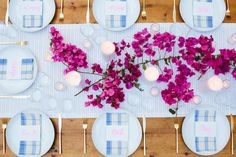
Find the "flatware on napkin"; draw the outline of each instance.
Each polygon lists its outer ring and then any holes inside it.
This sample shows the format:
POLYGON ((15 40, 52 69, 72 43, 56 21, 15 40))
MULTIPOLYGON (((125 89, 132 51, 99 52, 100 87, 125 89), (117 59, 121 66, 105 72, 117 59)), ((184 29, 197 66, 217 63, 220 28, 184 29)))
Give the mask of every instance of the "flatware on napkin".
POLYGON ((7 153, 6 152, 6 138, 5 140, 6 136, 6 132, 7 124, 7 120, 6 119, 2 119, 2 129, 3 135, 2 140, 3 150, 3 154, 7 153))
POLYGON ((82 127, 83 127, 84 137, 84 154, 88 153, 87 152, 87 148, 86 139, 86 131, 88 126, 87 121, 84 121, 82 127))
POLYGON ((174 125, 176 136, 176 151, 177 155, 179 151, 179 146, 178 137, 179 129, 179 125, 177 121, 174 125))
POLYGON ((5 25, 8 26, 9 24, 9 0, 7 0, 7 4, 5 18, 5 25))
POLYGON ((143 119, 143 131, 144 145, 144 153, 143 151, 145 157, 146 155, 146 118, 144 115, 142 119, 143 119))
POLYGON ((146 19, 147 18, 146 7, 146 0, 143 0, 142 6, 143 5, 141 14, 143 19, 146 19))
POLYGON ((226 4, 227 8, 226 12, 226 16, 230 17, 231 16, 230 11, 230 7, 229 0, 226 0, 226 4))
POLYGON ((58 124, 59 138, 59 154, 62 154, 62 117, 61 113, 58 113, 58 124))
POLYGON ((23 41, 9 42, 1 42, 0 40, 0 45, 15 45, 24 46, 28 45, 28 41, 23 41))
POLYGON ((234 152, 234 119, 232 114, 230 115, 230 119, 231 133, 231 153, 233 156, 234 152))
POLYGON ((87 0, 87 7, 86 18, 86 22, 87 24, 90 23, 90 0, 87 0))
POLYGON ((106 113, 106 155, 109 156, 127 156, 128 152, 128 137, 129 133, 128 128, 128 114, 126 113, 106 113))
POLYGON ((64 4, 64 0, 61 0, 60 3, 61 7, 60 5, 60 9, 59 20, 64 20, 64 16, 63 9, 64 5, 62 4, 64 4))

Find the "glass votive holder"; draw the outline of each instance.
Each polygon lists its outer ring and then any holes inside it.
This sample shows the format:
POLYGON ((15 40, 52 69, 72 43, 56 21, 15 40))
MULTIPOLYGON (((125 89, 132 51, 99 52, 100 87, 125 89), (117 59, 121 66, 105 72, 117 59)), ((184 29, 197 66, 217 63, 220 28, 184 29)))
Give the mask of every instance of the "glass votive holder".
POLYGON ((152 87, 150 90, 150 95, 154 97, 158 96, 159 94, 159 88, 157 87, 152 87))
POLYGON ((154 34, 155 34, 160 31, 160 25, 156 23, 152 23, 154 24, 151 24, 150 29, 151 33, 154 34))
POLYGON ((42 91, 39 89, 35 89, 32 93, 31 98, 32 103, 33 102, 37 102, 36 103, 41 101, 43 96, 42 95, 42 91))
POLYGON ((73 103, 70 99, 66 99, 64 100, 63 101, 63 110, 68 112, 73 110, 73 103))
POLYGON ((91 37, 94 33, 95 31, 92 25, 90 24, 83 24, 82 26, 81 24, 80 30, 81 34, 86 37, 91 37))
POLYGON ((86 39, 84 40, 83 40, 82 44, 85 49, 90 50, 92 47, 92 42, 90 40, 86 39))
POLYGON ((201 104, 202 100, 201 96, 197 95, 196 95, 192 98, 191 102, 192 100, 192 103, 196 105, 201 104))
POLYGON ((54 88, 56 91, 60 91, 61 92, 66 90, 66 85, 64 83, 60 82, 55 82, 54 87, 54 88))

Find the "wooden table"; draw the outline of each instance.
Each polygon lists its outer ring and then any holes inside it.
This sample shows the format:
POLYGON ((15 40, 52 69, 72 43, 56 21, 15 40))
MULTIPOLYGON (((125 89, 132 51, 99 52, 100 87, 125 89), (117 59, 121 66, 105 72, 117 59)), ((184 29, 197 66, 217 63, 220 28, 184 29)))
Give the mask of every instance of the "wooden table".
MULTIPOLYGON (((194 157, 198 156, 191 152, 186 146, 183 141, 181 137, 181 133, 178 135, 180 136, 179 143, 179 152, 178 156, 175 152, 175 141, 174 118, 151 118, 147 120, 147 133, 146 137, 147 147, 147 157, 177 157, 175 156, 183 157, 194 157)), ((63 154, 61 155, 58 154, 58 140, 57 135, 54 143, 51 149, 45 157, 55 157, 59 156, 66 157, 103 157, 98 152, 93 145, 91 137, 91 129, 94 119, 88 119, 88 128, 87 143, 88 153, 84 155, 83 152, 83 140, 82 119, 63 119, 63 154)), ((67 24, 85 23, 86 5, 86 0, 65 0, 65 6, 64 11, 65 15, 65 19, 63 22, 59 22, 59 0, 56 0, 57 6, 57 11, 54 19, 52 23, 67 24)), ((139 18, 138 22, 172 22, 172 0, 147 0, 147 19, 146 21, 139 18)), ((225 18, 224 22, 236 22, 236 0, 230 0, 231 12, 232 18, 225 18)), ((228 157, 233 155, 230 155, 230 145, 229 142, 223 151, 213 157, 228 157)), ((4 20, 5 13, 6 7, 6 0, 0 0, 0 19, 4 20)), ((131 157, 143 157, 143 144, 142 142, 139 148, 131 157)), ((5 155, 0 154, 1 157, 12 157, 14 156, 7 147, 7 154, 5 155)), ((57 119, 52 119, 56 132, 57 130, 57 119)), ((179 10, 177 10, 177 21, 182 22, 182 20, 179 14, 179 10)), ((2 143, 0 143, 0 153, 2 153, 2 143)), ((183 118, 179 118, 180 125, 182 124, 183 118)), ((2 134, 0 134, 0 141, 2 141, 2 134)), ((92 16, 92 22, 95 22, 94 18, 92 16)), ((177 0, 177 4, 179 4, 179 0, 177 0)), ((236 135, 234 138, 236 139, 236 135)))

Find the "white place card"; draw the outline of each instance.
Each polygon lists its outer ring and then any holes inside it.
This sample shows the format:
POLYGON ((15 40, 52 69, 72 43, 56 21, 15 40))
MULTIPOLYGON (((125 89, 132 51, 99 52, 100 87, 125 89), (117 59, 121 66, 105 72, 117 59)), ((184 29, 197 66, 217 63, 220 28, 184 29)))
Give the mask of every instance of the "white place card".
POLYGON ((24 15, 42 15, 43 3, 42 1, 25 1, 21 3, 21 8, 20 6, 21 10, 21 14, 24 15))
POLYGON ((22 60, 20 59, 8 59, 7 62, 6 77, 7 80, 16 80, 21 79, 21 67, 22 63, 21 65, 22 60))
POLYGON ((216 137, 216 122, 195 122, 195 136, 198 137, 216 137))
POLYGON ((124 126, 117 126, 113 125, 111 126, 106 126, 106 140, 113 141, 128 141, 128 126, 122 125, 124 126))
POLYGON ((126 8, 127 2, 125 1, 106 1, 105 4, 105 14, 108 15, 126 15, 126 8))
POLYGON ((202 2, 194 1, 193 6, 193 16, 213 16, 213 2, 202 2))
POLYGON ((27 141, 40 141, 40 127, 42 126, 38 125, 34 125, 30 126, 20 126, 19 128, 20 136, 20 140, 27 141))

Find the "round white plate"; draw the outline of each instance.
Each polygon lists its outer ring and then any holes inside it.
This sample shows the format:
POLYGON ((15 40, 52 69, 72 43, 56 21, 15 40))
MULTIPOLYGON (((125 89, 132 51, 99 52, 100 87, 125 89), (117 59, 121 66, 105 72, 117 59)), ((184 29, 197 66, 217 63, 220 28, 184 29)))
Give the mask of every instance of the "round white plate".
POLYGON ((105 4, 106 0, 94 0, 93 3, 93 7, 92 5, 93 10, 93 14, 95 18, 99 25, 100 25, 106 29, 112 31, 121 31, 127 29, 133 25, 137 20, 139 16, 140 12, 140 1, 138 0, 127 0, 127 8, 126 23, 126 27, 122 28, 107 28, 105 24, 105 4))
POLYGON ((224 148, 228 142, 230 137, 230 126, 227 117, 220 112, 218 111, 216 111, 216 126, 217 130, 216 134, 216 138, 217 144, 216 142, 217 151, 213 152, 196 152, 195 145, 195 136, 194 132, 195 132, 194 122, 194 118, 195 114, 194 115, 195 110, 211 110, 215 111, 216 109, 210 106, 198 106, 191 112, 186 117, 184 120, 182 128, 182 133, 185 144, 187 145, 190 150, 197 154, 205 156, 213 155, 219 152, 224 149, 224 148))
POLYGON ((10 19, 14 26, 15 26, 19 29, 26 32, 33 32, 38 31, 46 27, 52 20, 55 14, 56 7, 55 5, 55 1, 53 0, 43 0, 43 23, 42 27, 36 28, 24 28, 23 25, 23 17, 21 8, 22 4, 25 1, 21 0, 11 0, 9 6, 9 15, 10 19))
MULTIPOLYGON (((138 120, 134 115, 127 111, 120 109, 118 110, 112 110, 107 112, 111 113, 115 113, 119 112, 124 113, 128 113, 129 115, 129 121, 128 125, 129 129, 128 140, 128 156, 129 156, 135 152, 139 146, 142 138, 142 131, 141 126, 138 120)), ((105 146, 106 140, 106 113, 105 113, 95 120, 95 121, 92 128, 92 140, 94 145, 99 152, 105 156, 106 156, 106 144, 105 146)))
POLYGON ((226 8, 224 0, 214 0, 212 1, 213 5, 213 28, 202 28, 194 27, 193 24, 193 0, 181 0, 180 3, 180 12, 181 16, 186 24, 193 29, 197 31, 205 32, 214 30, 215 29, 221 25, 225 17, 226 8))
POLYGON ((29 49, 18 46, 13 46, 11 47, 7 47, 3 49, 0 50, 0 58, 9 60, 15 58, 13 59, 19 58, 19 60, 25 58, 33 58, 34 60, 34 66, 33 79, 29 80, 0 80, 0 93, 3 94, 16 94, 24 91, 30 87, 32 85, 36 78, 38 69, 37 67, 37 63, 36 59, 32 53, 29 49))
MULTIPOLYGON (((52 123, 48 116, 41 112, 42 111, 37 111, 34 110, 30 111, 25 111, 23 112, 30 113, 39 113, 42 115, 41 134, 41 151, 39 156, 42 156, 47 153, 50 149, 54 141, 55 135, 54 128, 52 123)), ((20 127, 21 114, 20 116, 20 113, 16 115, 9 121, 6 132, 6 141, 8 145, 12 152, 16 154, 18 157, 20 136, 19 132, 15 131, 20 127)))

